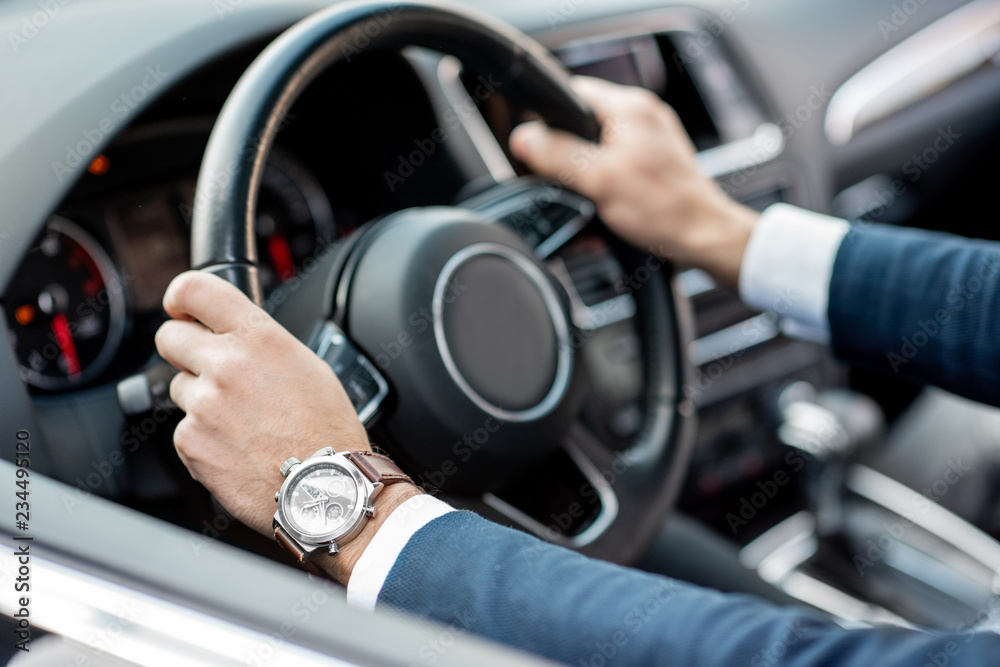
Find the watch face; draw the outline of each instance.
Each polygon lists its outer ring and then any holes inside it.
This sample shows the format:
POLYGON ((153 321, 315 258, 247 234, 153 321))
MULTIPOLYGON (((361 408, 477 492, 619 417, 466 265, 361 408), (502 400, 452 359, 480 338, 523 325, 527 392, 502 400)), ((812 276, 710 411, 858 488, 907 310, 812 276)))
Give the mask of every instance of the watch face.
POLYGON ((327 535, 340 532, 355 519, 355 510, 358 505, 360 493, 357 483, 351 475, 340 467, 332 465, 319 465, 312 468, 297 480, 293 488, 285 496, 283 511, 284 517, 300 532, 307 535, 327 535))

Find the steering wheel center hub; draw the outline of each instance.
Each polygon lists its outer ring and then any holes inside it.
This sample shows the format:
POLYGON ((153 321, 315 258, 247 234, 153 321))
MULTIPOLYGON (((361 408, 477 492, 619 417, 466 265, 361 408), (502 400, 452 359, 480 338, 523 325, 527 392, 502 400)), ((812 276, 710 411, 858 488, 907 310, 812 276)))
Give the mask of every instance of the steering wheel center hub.
POLYGON ((497 471, 543 457, 556 446, 580 403, 567 299, 518 235, 504 224, 490 224, 465 209, 435 207, 401 211, 377 223, 357 241, 338 291, 346 297, 338 304, 347 334, 379 368, 400 400, 385 427, 401 431, 393 435, 429 473, 461 467, 462 483, 496 477, 497 471))
POLYGON ((568 386, 572 367, 569 326, 557 294, 548 279, 530 259, 509 246, 496 243, 479 243, 462 249, 448 260, 436 283, 432 304, 435 337, 442 360, 450 376, 471 401, 486 413, 504 421, 531 421, 545 415, 557 406, 568 386))

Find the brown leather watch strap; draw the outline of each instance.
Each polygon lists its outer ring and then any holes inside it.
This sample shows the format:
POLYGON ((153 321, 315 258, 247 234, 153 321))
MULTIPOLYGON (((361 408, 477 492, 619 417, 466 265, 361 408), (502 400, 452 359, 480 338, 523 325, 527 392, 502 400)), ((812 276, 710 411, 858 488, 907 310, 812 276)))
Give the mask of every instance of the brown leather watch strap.
POLYGON ((323 550, 319 550, 312 552, 308 552, 302 549, 298 543, 293 539, 289 535, 280 524, 275 523, 274 528, 275 537, 279 544, 293 555, 298 563, 309 573, 319 576, 327 576, 325 572, 319 568, 316 564, 311 562, 323 550))
POLYGON ((375 453, 354 451, 345 453, 347 457, 357 466, 368 479, 374 483, 380 482, 386 485, 403 481, 412 483, 411 478, 404 473, 392 460, 385 456, 375 453))

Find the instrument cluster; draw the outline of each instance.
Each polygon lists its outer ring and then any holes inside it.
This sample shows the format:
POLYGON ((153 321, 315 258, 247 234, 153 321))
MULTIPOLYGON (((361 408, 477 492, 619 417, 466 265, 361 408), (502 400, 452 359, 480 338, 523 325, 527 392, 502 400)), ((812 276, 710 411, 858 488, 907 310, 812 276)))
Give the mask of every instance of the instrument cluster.
MULTIPOLYGON (((23 260, 3 300, 11 346, 15 351, 22 380, 38 394, 76 390, 128 374, 147 361, 152 353, 152 334, 166 316, 160 303, 172 278, 190 267, 190 225, 198 166, 208 134, 200 129, 173 127, 127 137, 92 159, 87 172, 47 224, 23 260)), ((276 146, 271 152, 263 175, 255 217, 261 280, 265 293, 296 276, 303 262, 324 246, 351 231, 339 227, 324 187, 312 169, 294 153, 276 146)))

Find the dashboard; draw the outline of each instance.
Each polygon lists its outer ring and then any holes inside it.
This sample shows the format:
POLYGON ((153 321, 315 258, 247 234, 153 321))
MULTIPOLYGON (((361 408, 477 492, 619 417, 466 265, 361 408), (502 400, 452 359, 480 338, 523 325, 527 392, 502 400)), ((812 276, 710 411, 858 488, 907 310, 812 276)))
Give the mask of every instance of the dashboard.
MULTIPOLYGON (((113 391, 117 382, 148 367, 154 357, 153 334, 166 317, 160 304, 169 280, 189 267, 190 225, 199 166, 215 118, 241 72, 279 31, 324 3, 246 0, 229 13, 195 0, 149 3, 140 11, 106 0, 65 4, 59 19, 14 53, 17 67, 0 67, 0 83, 19 95, 6 120, 13 131, 0 134, 0 199, 8 209, 0 225, 0 292, 11 352, 0 363, 15 366, 24 386, 4 388, 0 425, 11 434, 24 427, 22 415, 34 415, 48 440, 82 442, 78 450, 52 452, 51 468, 61 480, 81 480, 144 432, 121 416, 113 391), (45 42, 63 44, 57 67, 39 54, 45 42)), ((731 196, 760 211, 778 201, 840 215, 1000 238, 1000 231, 978 212, 999 173, 992 154, 999 133, 1000 68, 985 64, 887 115, 830 134, 823 106, 874 59, 967 3, 958 0, 927 4, 895 31, 879 32, 892 3, 705 0, 681 9, 646 0, 577 2, 470 2, 533 34, 573 71, 651 89, 675 108, 698 149, 701 164, 731 196), (945 167, 913 173, 913 160, 952 125, 963 139, 939 159, 945 167), (881 194, 905 179, 905 193, 884 202, 881 194)), ((263 174, 255 230, 265 293, 308 278, 310 264, 320 252, 373 219, 404 208, 466 201, 475 172, 439 134, 447 88, 414 54, 368 54, 353 64, 322 74, 287 116, 263 174)), ((783 487, 752 527, 735 534, 726 516, 761 483, 795 467, 778 436, 780 395, 792 385, 859 389, 874 397, 891 420, 910 404, 921 388, 840 367, 823 346, 784 337, 775 315, 752 311, 701 271, 680 271, 677 284, 690 304, 691 343, 686 352, 697 373, 682 391, 700 415, 693 460, 678 507, 710 529, 742 546, 808 505, 810 489, 802 481, 783 487)), ((593 429, 622 446, 641 428, 642 356, 631 309, 602 333, 586 352, 597 371, 588 411, 593 429)), ((621 296, 624 272, 606 238, 588 232, 546 259, 572 298, 580 322, 621 296)), ((88 489, 169 515, 182 488, 169 470, 169 436, 155 435, 160 452, 143 454, 88 489)), ((497 146, 505 147, 510 130, 527 115, 499 95, 476 101, 497 146)), ((17 0, 2 10, 0 26, 7 35, 35 5, 17 0)), ((459 82, 472 94, 479 82, 469 73, 459 82)))
MULTIPOLYGON (((152 355, 152 334, 164 319, 160 303, 169 280, 189 267, 189 233, 199 163, 226 89, 267 40, 260 40, 223 56, 178 83, 97 153, 88 138, 69 146, 56 172, 85 164, 85 171, 65 196, 15 270, 20 279, 5 293, 4 307, 21 377, 34 394, 45 395, 76 391, 118 380, 142 367, 152 355)), ((411 137, 433 137, 436 119, 417 103, 403 114, 391 100, 427 98, 418 83, 419 68, 402 57, 388 55, 367 59, 355 67, 327 73, 289 114, 265 168, 258 200, 256 228, 264 293, 295 278, 303 263, 371 218, 408 206, 452 202, 462 197, 460 167, 444 146, 411 137), (328 91, 365 90, 364 105, 339 106, 328 91), (375 77, 394 82, 387 95, 372 88, 375 77), (429 183, 420 176, 432 172, 446 176, 429 183), (381 174, 381 178, 362 178, 357 174, 381 174), (435 169, 415 169, 426 161, 435 169), (368 137, 362 147, 354 137, 368 137)), ((565 41, 553 51, 572 71, 653 89, 678 110, 691 136, 707 160, 720 145, 751 139, 764 122, 763 110, 719 46, 699 47, 699 59, 684 67, 669 67, 694 46, 695 26, 685 14, 668 15, 660 30, 609 37, 603 33, 565 41)), ((503 147, 507 132, 526 115, 507 104, 499 94, 479 104, 503 147)), ((787 198, 785 182, 752 195, 761 205, 787 198)))

